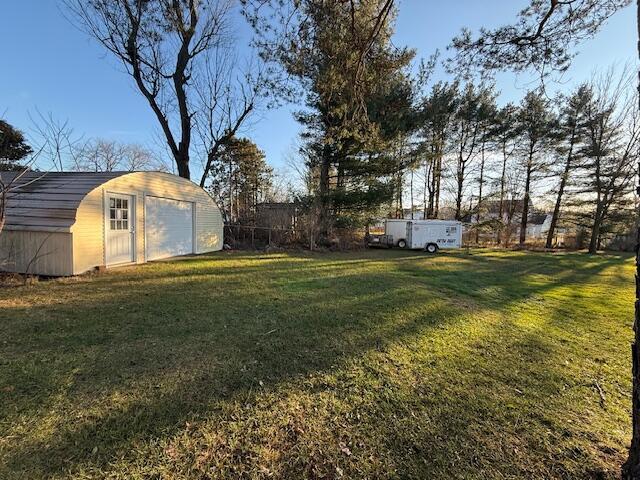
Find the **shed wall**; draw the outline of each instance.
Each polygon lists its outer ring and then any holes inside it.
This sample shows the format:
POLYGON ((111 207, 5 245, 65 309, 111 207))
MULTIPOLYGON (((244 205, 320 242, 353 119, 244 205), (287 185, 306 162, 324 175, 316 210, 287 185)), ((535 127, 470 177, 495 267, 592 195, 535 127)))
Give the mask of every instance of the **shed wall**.
POLYGON ((104 214, 104 200, 107 192, 132 195, 136 196, 135 208, 136 222, 136 263, 146 262, 145 250, 144 217, 145 213, 144 202, 145 195, 195 202, 196 238, 195 253, 204 253, 222 249, 223 224, 222 215, 216 204, 207 193, 194 184, 177 176, 155 172, 135 172, 111 180, 88 193, 77 210, 76 223, 72 226, 73 238, 73 270, 76 275, 99 265, 105 265, 104 238, 105 233, 104 214))
POLYGON ((5 230, 0 233, 0 269, 14 272, 53 276, 68 276, 73 274, 72 261, 72 239, 70 233, 33 231, 19 230, 5 230))

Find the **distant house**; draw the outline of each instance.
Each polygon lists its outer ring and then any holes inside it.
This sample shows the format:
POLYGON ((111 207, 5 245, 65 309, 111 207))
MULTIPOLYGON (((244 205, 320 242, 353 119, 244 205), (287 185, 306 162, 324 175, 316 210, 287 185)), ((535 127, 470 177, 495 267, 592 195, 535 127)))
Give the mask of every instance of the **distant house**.
POLYGON ((413 210, 409 208, 404 208, 403 211, 403 219, 407 219, 408 220, 412 219, 421 220, 426 218, 426 212, 422 209, 415 209, 413 210))
MULTIPOLYGON (((16 180, 15 188, 9 194, 5 227, 0 234, 0 268, 9 271, 54 276, 63 276, 79 274, 100 266, 109 267, 119 265, 134 264, 167 257, 220 250, 222 246, 223 225, 221 212, 211 197, 201 188, 189 180, 166 173, 157 172, 47 173, 30 172, 16 180)), ((0 172, 5 184, 15 179, 16 172, 0 172)))
MULTIPOLYGON (((550 229, 553 216, 552 213, 533 213, 529 217, 526 236, 527 240, 535 241, 537 240, 542 241, 546 240, 550 229)), ((567 233, 567 229, 558 225, 554 231, 553 245, 562 246, 565 244, 565 238, 567 233)))
MULTIPOLYGON (((481 220, 485 221, 489 219, 499 219, 505 224, 510 222, 519 224, 521 219, 524 203, 524 199, 507 199, 502 201, 502 209, 500 200, 488 200, 482 203, 481 220), (502 211, 502 217, 499 215, 502 211)), ((470 223, 477 223, 478 218, 478 214, 476 213, 470 217, 470 223)), ((529 212, 533 210, 533 203, 529 200, 529 212)))
MULTIPOLYGON (((518 237, 520 232, 520 228, 524 203, 523 199, 511 199, 503 201, 502 208, 499 200, 491 200, 484 202, 480 217, 481 222, 500 219, 504 225, 509 225, 510 227, 507 234, 513 237, 518 237), (502 210, 502 217, 499 215, 502 210)), ((527 225, 526 237, 527 241, 545 241, 551 226, 552 214, 536 210, 532 202, 530 200, 528 209, 529 211, 527 225)), ((562 245, 564 242, 564 234, 567 232, 562 228, 557 228, 555 234, 555 245, 562 245)), ((478 223, 478 214, 474 213, 467 216, 463 221, 472 224, 478 223)))
POLYGON ((551 213, 531 213, 528 218, 526 235, 527 239, 541 239, 546 238, 551 225, 552 215, 551 213))

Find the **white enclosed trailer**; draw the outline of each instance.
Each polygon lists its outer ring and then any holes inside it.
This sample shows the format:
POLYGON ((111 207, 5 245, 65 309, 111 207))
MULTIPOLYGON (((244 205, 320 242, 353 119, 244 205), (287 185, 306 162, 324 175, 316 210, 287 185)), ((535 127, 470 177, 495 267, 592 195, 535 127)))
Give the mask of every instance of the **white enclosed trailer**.
MULTIPOLYGON (((410 221, 406 219, 387 219, 384 221, 385 227, 385 235, 391 236, 393 245, 401 248, 405 248, 407 244, 406 240, 407 234, 407 223, 410 221)), ((416 220, 413 222, 420 222, 420 220, 416 220)))
POLYGON ((433 253, 440 249, 460 248, 462 244, 462 223, 458 221, 442 220, 417 220, 395 219, 389 219, 385 221, 385 234, 391 236, 393 245, 401 248, 418 249, 426 249, 428 252, 433 253))

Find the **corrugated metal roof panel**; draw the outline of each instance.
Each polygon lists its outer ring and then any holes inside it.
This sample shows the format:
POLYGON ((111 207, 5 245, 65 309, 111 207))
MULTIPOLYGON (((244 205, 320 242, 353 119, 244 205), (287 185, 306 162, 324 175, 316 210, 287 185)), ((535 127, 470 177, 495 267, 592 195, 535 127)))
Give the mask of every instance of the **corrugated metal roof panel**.
POLYGON ((5 228, 27 229, 32 228, 33 230, 51 228, 66 230, 75 223, 76 211, 85 195, 105 182, 132 172, 28 172, 24 174, 17 172, 0 172, 0 178, 4 184, 11 185, 8 197, 5 228))

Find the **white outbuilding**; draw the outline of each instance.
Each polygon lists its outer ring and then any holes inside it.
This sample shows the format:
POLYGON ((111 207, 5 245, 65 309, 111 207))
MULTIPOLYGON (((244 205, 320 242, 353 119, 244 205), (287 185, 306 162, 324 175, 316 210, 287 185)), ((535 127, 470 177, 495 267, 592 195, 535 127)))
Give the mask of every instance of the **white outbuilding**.
MULTIPOLYGON (((14 182, 6 204, 6 221, 0 236, 0 270, 52 276, 66 276, 80 274, 95 268, 144 263, 148 261, 183 255, 216 251, 222 249, 223 233, 223 221, 221 211, 207 192, 189 180, 163 172, 107 172, 95 173, 75 172, 53 173, 29 172, 14 182)), ((16 173, 12 172, 0 172, 4 184, 9 183, 16 173)))

